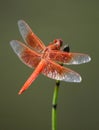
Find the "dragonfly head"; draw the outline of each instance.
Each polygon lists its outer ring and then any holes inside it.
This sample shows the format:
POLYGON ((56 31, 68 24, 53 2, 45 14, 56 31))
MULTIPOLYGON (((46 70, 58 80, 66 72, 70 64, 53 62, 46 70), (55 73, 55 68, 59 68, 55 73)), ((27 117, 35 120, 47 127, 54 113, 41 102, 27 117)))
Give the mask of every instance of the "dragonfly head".
POLYGON ((61 47, 63 43, 64 42, 60 39, 56 39, 52 42, 54 43, 55 49, 59 50, 61 47))

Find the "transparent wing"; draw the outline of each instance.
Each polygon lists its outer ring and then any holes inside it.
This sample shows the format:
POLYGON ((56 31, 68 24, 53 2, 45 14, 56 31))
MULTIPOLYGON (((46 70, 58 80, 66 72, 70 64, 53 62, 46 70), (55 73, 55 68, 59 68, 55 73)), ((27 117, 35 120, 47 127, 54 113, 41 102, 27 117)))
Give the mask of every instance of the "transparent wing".
POLYGON ((40 62, 41 58, 39 54, 32 50, 22 43, 16 40, 12 40, 10 43, 11 46, 14 51, 22 62, 26 64, 26 65, 30 67, 34 67, 35 68, 38 64, 40 62))
POLYGON ((40 52, 44 50, 45 46, 41 40, 34 34, 29 26, 25 21, 21 20, 19 20, 18 23, 19 30, 22 36, 22 37, 27 45, 28 45, 38 52, 40 52))
POLYGON ((80 64, 89 62, 91 60, 90 56, 86 54, 76 53, 71 53, 60 51, 54 50, 56 51, 51 50, 49 53, 49 55, 50 59, 56 62, 62 63, 65 64, 80 64))
POLYGON ((47 62, 47 64, 43 70, 42 72, 44 75, 48 77, 56 80, 60 80, 68 82, 81 82, 81 78, 79 74, 67 68, 65 68, 62 66, 60 66, 60 65, 49 60, 45 61, 47 62))

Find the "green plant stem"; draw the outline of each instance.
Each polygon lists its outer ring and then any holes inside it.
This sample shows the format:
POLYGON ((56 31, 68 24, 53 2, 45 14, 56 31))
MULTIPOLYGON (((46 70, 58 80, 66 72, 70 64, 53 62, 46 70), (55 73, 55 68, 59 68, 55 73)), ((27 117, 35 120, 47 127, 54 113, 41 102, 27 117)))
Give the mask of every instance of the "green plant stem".
POLYGON ((59 89, 60 81, 56 81, 56 85, 54 89, 53 97, 52 104, 52 130, 56 130, 56 125, 57 119, 56 121, 57 117, 57 105, 58 99, 59 89))

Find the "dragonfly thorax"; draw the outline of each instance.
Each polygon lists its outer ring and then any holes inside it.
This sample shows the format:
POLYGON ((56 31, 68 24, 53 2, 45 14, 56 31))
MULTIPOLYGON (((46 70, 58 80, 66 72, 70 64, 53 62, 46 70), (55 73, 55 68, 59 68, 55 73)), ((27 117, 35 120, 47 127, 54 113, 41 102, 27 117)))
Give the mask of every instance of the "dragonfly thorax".
POLYGON ((60 39, 56 39, 51 43, 50 44, 50 45, 45 48, 42 53, 42 56, 41 57, 45 59, 50 59, 49 56, 49 52, 52 50, 60 50, 61 47, 63 43, 64 42, 60 39))
POLYGON ((41 58, 45 59, 49 59, 49 51, 50 51, 49 47, 48 48, 47 46, 41 54, 41 58))

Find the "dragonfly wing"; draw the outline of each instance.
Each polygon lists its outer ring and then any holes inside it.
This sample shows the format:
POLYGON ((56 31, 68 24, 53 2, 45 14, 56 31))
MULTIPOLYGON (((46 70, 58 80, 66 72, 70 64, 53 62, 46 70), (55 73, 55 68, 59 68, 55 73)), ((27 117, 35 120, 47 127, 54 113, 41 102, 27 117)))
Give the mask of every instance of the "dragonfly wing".
POLYGON ((50 59, 56 62, 62 63, 65 64, 80 64, 89 62, 91 59, 89 55, 80 53, 72 53, 60 51, 54 50, 56 51, 51 50, 49 53, 49 55, 50 59))
POLYGON ((59 65, 59 64, 56 63, 50 60, 45 61, 47 62, 47 64, 44 68, 42 72, 44 75, 48 77, 56 80, 60 80, 68 82, 81 82, 81 76, 77 73, 69 69, 59 65))
POLYGON ((18 23, 19 30, 22 36, 22 37, 27 45, 28 45, 38 52, 40 52, 44 50, 45 48, 45 46, 41 40, 34 34, 29 26, 25 21, 21 20, 19 20, 18 23))
POLYGON ((39 54, 32 50, 22 43, 16 40, 12 40, 10 43, 11 46, 14 51, 23 63, 24 63, 28 66, 33 68, 34 67, 35 68, 38 64, 40 62, 41 58, 39 54))
MULTIPOLYGON (((90 62, 91 58, 89 55, 80 53, 71 53, 72 57, 69 63, 70 64, 81 64, 85 63, 90 62)), ((68 64, 68 63, 67 62, 67 64, 68 64)))

